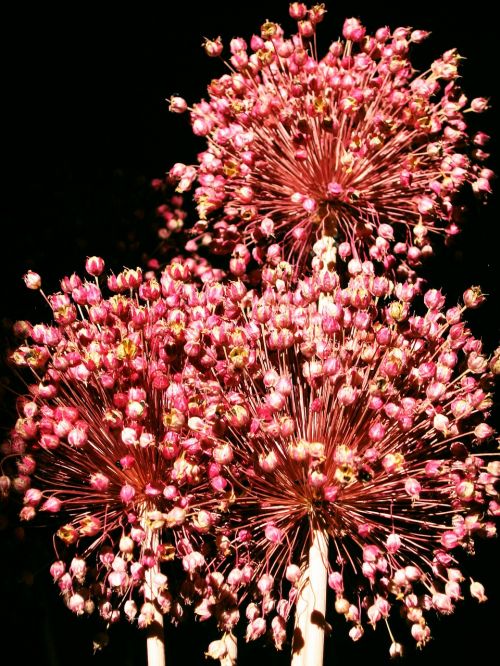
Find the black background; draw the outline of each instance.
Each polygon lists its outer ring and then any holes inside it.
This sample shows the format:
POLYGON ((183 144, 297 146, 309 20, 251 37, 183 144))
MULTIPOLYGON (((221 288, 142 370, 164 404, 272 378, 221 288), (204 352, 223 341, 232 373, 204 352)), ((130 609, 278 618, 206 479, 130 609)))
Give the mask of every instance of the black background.
MULTIPOLYGON (((156 245, 152 224, 155 201, 147 186, 150 179, 163 174, 174 161, 192 162, 203 145, 192 137, 186 116, 170 115, 165 98, 177 92, 193 103, 203 96, 206 84, 225 70, 221 62, 208 59, 200 47, 203 38, 221 35, 226 45, 233 36, 249 37, 267 17, 291 28, 286 2, 239 3, 216 0, 196 6, 191 3, 100 6, 84 3, 40 5, 34 10, 22 5, 2 15, 2 178, 0 256, 0 313, 6 323, 21 317, 36 321, 47 313, 39 294, 26 291, 20 277, 29 268, 41 273, 48 291, 55 290, 60 276, 82 269, 86 255, 101 254, 112 268, 138 265, 156 245)), ((41 531, 29 530, 24 536, 3 521, 0 566, 2 652, 13 649, 15 663, 41 666, 138 665, 145 663, 143 636, 130 626, 113 629, 109 647, 94 658, 91 653, 92 622, 75 618, 65 609, 49 579, 50 545, 41 531)), ((455 2, 423 0, 411 3, 398 2, 329 4, 327 18, 319 30, 324 47, 338 35, 345 15, 359 16, 371 31, 385 24, 412 26, 433 31, 430 40, 414 50, 416 64, 422 68, 448 48, 456 47, 464 57, 464 88, 469 96, 489 96, 498 110, 498 41, 496 23, 484 5, 470 3, 460 10, 455 2)), ((500 338, 497 223, 498 193, 488 207, 471 211, 466 228, 453 246, 442 249, 426 271, 430 280, 456 299, 469 284, 480 284, 491 297, 481 310, 470 314, 473 327, 490 352, 500 338)), ((406 632, 398 636, 408 645, 406 664, 435 664, 445 659, 459 664, 496 659, 500 596, 497 571, 498 544, 482 543, 468 571, 486 584, 489 604, 461 603, 452 617, 433 621, 433 640, 423 652, 418 654, 406 632)), ((382 627, 355 645, 347 638, 343 620, 334 619, 334 635, 327 643, 326 663, 364 660, 373 665, 388 663, 388 638, 382 627)), ((196 632, 191 626, 167 631, 168 663, 204 663, 203 650, 214 631, 196 632)), ((289 658, 260 643, 241 648, 240 664, 286 664, 289 658)), ((496 111, 470 121, 494 136, 496 111)), ((492 152, 498 155, 498 141, 492 142, 492 152)))

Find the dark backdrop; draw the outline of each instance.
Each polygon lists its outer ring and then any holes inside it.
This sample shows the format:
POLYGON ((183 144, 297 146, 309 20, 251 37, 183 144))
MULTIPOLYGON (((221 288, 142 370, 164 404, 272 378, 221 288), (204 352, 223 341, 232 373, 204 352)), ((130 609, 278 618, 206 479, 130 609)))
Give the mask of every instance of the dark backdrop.
MULTIPOLYGON (((156 244, 152 228, 155 200, 147 186, 151 178, 163 174, 174 161, 191 162, 200 146, 190 134, 187 116, 172 116, 164 99, 177 92, 192 102, 200 99, 209 80, 223 72, 223 65, 206 57, 200 47, 203 37, 249 37, 267 17, 290 27, 286 1, 241 3, 213 0, 209 3, 141 3, 132 8, 75 2, 57 7, 44 3, 33 9, 2 10, 2 178, 0 256, 0 313, 5 322, 19 318, 38 319, 45 310, 38 294, 26 291, 20 277, 29 267, 41 273, 49 291, 56 288, 59 276, 81 269, 86 255, 102 254, 112 268, 141 264, 143 251, 151 252, 156 244)), ((91 639, 94 629, 89 621, 76 619, 62 605, 46 571, 52 555, 43 533, 31 529, 25 534, 2 522, 0 572, 2 651, 14 650, 15 663, 41 666, 138 665, 145 663, 142 635, 127 626, 112 631, 110 648, 92 658, 91 639)), ((497 24, 483 4, 469 3, 462 9, 449 0, 435 1, 370 3, 353 0, 343 6, 331 1, 327 18, 319 30, 325 45, 339 33, 345 15, 358 15, 369 27, 408 25, 431 30, 432 38, 413 52, 422 67, 445 50, 456 46, 464 57, 464 88, 470 96, 498 97, 497 24)), ((429 278, 455 299, 469 284, 480 284, 491 297, 482 309, 472 315, 474 329, 481 332, 490 351, 499 339, 497 202, 473 211, 465 230, 452 248, 443 249, 429 268, 429 278)), ((460 605, 453 616, 433 621, 433 641, 420 655, 407 635, 407 664, 436 664, 445 659, 459 664, 496 659, 500 596, 496 566, 499 550, 496 543, 482 544, 469 572, 485 582, 491 602, 480 605, 468 601, 460 605)), ((382 628, 355 645, 346 638, 342 620, 336 619, 325 663, 354 659, 375 665, 387 663, 388 638, 382 628)), ((208 637, 188 627, 169 631, 169 663, 204 663, 203 651, 208 637)), ((261 643, 242 649, 240 663, 287 664, 288 654, 278 655, 261 643)), ((494 134, 495 111, 481 118, 478 126, 494 134)), ((8 392, 1 397, 8 406, 8 392)))

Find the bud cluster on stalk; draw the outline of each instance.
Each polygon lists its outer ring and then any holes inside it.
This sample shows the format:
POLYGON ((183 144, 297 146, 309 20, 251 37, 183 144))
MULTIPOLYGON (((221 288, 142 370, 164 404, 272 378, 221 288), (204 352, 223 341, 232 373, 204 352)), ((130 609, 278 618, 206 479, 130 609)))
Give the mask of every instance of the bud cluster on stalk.
POLYGON ((387 617, 393 605, 400 605, 418 645, 427 642, 430 631, 425 618, 430 610, 448 614, 463 593, 456 552, 472 550, 475 537, 495 535, 491 517, 498 514, 498 464, 480 456, 479 448, 495 435, 486 418, 491 408, 491 383, 499 368, 498 354, 489 359, 462 319, 464 310, 482 301, 478 289, 465 292, 463 306, 446 307, 442 292, 377 276, 372 262, 364 262, 345 284, 327 264, 328 250, 320 247, 312 268, 296 283, 291 266, 270 247, 260 289, 249 290, 241 280, 223 280, 204 264, 201 283, 194 260, 173 261, 158 277, 129 269, 106 279, 109 296, 103 294, 102 260, 90 258, 86 265, 93 282, 74 276, 62 279, 61 292, 47 296, 55 321, 51 324, 20 323, 16 330, 25 338, 12 355, 13 363, 32 372, 28 397, 19 400, 19 414, 7 453, 18 456, 17 472, 10 484, 23 497, 22 520, 50 519, 55 528, 58 557, 50 569, 70 609, 79 614, 96 610, 109 623, 123 615, 145 627, 151 620, 151 602, 177 621, 189 603, 200 620, 215 617, 222 630, 230 633, 240 619, 241 603, 246 602, 247 641, 269 633, 279 649, 286 640, 286 625, 297 595, 304 564, 303 556, 314 524, 322 526, 336 547, 328 581, 337 594, 335 609, 351 622, 350 638, 359 639, 365 626, 387 617), (145 598, 147 575, 154 576, 155 599, 145 598))
MULTIPOLYGON (((232 38, 227 56, 229 71, 208 84, 208 97, 189 108, 193 134, 207 139, 207 148, 198 155, 198 165, 174 164, 169 175, 180 193, 193 189, 199 218, 193 230, 197 240, 217 253, 231 253, 239 242, 249 247, 257 261, 261 261, 268 245, 276 240, 284 245, 288 259, 301 267, 316 239, 326 234, 338 238, 340 261, 371 258, 381 272, 396 270, 408 276, 433 252, 437 234, 454 235, 459 231, 463 208, 462 192, 470 190, 483 201, 491 191, 492 171, 486 167, 488 135, 470 130, 466 113, 486 111, 489 102, 484 98, 468 99, 461 87, 459 66, 461 57, 455 49, 448 50, 423 73, 417 71, 411 61, 412 46, 420 44, 430 34, 422 30, 381 27, 371 36, 357 18, 345 19, 341 39, 332 42, 324 56, 318 56, 315 39, 318 24, 324 19, 325 7, 292 3, 291 16, 297 20, 297 33, 287 36, 279 24, 268 21, 250 39, 232 38)), ((209 56, 224 55, 221 39, 204 44, 209 56)), ((177 113, 189 109, 186 101, 173 97, 170 108, 177 113)))

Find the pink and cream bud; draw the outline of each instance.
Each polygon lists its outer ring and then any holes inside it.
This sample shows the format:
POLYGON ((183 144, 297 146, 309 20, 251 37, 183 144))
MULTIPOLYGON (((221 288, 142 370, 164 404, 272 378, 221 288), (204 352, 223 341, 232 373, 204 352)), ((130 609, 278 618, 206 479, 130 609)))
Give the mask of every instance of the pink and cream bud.
POLYGON ((476 599, 480 602, 485 602, 487 599, 485 592, 484 586, 480 583, 476 581, 471 580, 470 588, 470 593, 472 597, 476 599))
POLYGON ((32 290, 40 290, 42 282, 39 274, 30 270, 22 277, 27 287, 32 290))
POLYGON ((101 275, 104 269, 104 260, 100 257, 92 256, 87 258, 85 265, 86 272, 92 276, 96 277, 101 275))

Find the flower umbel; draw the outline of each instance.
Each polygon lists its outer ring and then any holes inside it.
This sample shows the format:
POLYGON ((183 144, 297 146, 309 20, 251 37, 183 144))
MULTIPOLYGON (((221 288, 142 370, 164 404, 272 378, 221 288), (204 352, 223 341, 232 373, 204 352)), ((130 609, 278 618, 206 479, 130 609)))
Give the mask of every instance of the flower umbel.
POLYGON ((11 355, 16 366, 31 370, 30 396, 19 400, 19 417, 12 434, 11 453, 19 458, 13 487, 23 495, 22 520, 31 521, 38 515, 53 525, 57 558, 50 570, 69 608, 78 614, 97 610, 106 622, 115 622, 121 614, 145 627, 155 620, 158 609, 176 620, 182 615, 182 600, 201 596, 192 580, 204 563, 200 535, 209 528, 215 517, 203 507, 208 502, 207 449, 211 438, 220 387, 212 381, 200 381, 210 360, 201 358, 196 305, 204 312, 194 283, 198 269, 193 260, 172 262, 159 277, 144 278, 140 269, 128 270, 107 279, 111 295, 103 296, 98 278, 104 268, 101 258, 90 257, 86 271, 96 279, 87 282, 76 275, 61 280, 62 292, 47 297, 55 322, 21 327, 28 339, 11 355), (203 430, 195 425, 203 420, 203 430))
POLYGON ((445 308, 442 294, 432 289, 423 296, 424 314, 411 314, 420 297, 414 284, 397 284, 368 273, 359 274, 343 289, 336 274, 319 265, 293 289, 290 284, 291 267, 283 263, 264 272, 264 291, 244 306, 247 341, 238 354, 247 359, 240 368, 229 361, 221 379, 233 389, 227 398, 240 409, 227 437, 233 448, 220 473, 233 485, 234 497, 222 522, 236 555, 236 563, 220 562, 235 590, 250 592, 241 575, 243 563, 253 566, 253 596, 263 600, 257 611, 253 602, 247 608, 249 640, 265 633, 267 621, 279 647, 283 643, 283 627, 300 588, 313 536, 321 533, 327 542, 329 584, 337 594, 335 609, 352 624, 350 637, 358 641, 366 624, 374 626, 388 618, 392 606, 399 605, 419 646, 429 641, 428 613, 449 614, 461 596, 460 551, 472 553, 475 536, 492 536, 496 531, 487 514, 498 515, 497 485, 500 466, 477 450, 494 432, 484 420, 492 404, 489 389, 496 360, 489 366, 480 344, 462 322, 463 307, 445 308))
POLYGON ((434 233, 456 234, 461 208, 457 195, 467 187, 483 197, 490 191, 491 170, 482 167, 486 134, 469 137, 465 111, 482 111, 487 105, 468 100, 458 85, 460 55, 454 50, 447 51, 424 72, 417 74, 410 60, 410 49, 428 35, 422 30, 380 28, 370 36, 356 18, 345 20, 342 39, 332 42, 325 56, 317 57, 315 42, 316 28, 325 11, 322 4, 307 10, 303 4, 292 3, 290 12, 298 23, 297 33, 288 38, 278 24, 267 21, 249 43, 238 37, 230 42, 229 73, 209 83, 208 100, 195 104, 191 110, 192 132, 207 139, 207 149, 200 154, 198 167, 175 164, 170 173, 182 193, 196 183, 195 195, 200 219, 194 230, 218 252, 231 252, 236 241, 255 246, 256 259, 262 256, 261 248, 276 240, 285 243, 288 257, 301 264, 317 238, 326 235, 337 238, 341 257, 371 258, 386 269, 401 265, 407 269, 418 264, 423 256, 432 254, 434 233))
MULTIPOLYGON (((461 551, 472 552, 475 536, 492 536, 496 530, 487 515, 499 515, 497 489, 500 469, 491 452, 479 453, 495 433, 485 419, 491 406, 490 383, 499 366, 497 352, 490 362, 462 319, 463 310, 482 302, 478 287, 464 293, 465 306, 446 309, 442 293, 429 289, 421 299, 418 285, 377 276, 369 261, 358 267, 345 287, 330 265, 331 242, 318 242, 312 272, 293 285, 293 269, 270 248, 260 293, 249 291, 241 281, 194 283, 195 261, 170 263, 158 280, 129 269, 107 280, 114 295, 104 298, 97 281, 85 282, 74 275, 62 281, 63 292, 49 296, 55 324, 18 327, 29 339, 12 354, 15 364, 32 370, 31 398, 22 400, 10 450, 18 459, 18 475, 1 489, 13 488, 23 495, 22 520, 32 520, 39 512, 55 520, 57 558, 51 569, 69 607, 77 614, 97 610, 108 623, 124 615, 147 627, 159 609, 177 619, 187 601, 201 620, 215 617, 231 647, 241 601, 247 598, 248 641, 270 632, 277 647, 283 647, 291 607, 300 603, 309 547, 316 542, 336 598, 335 609, 352 624, 349 634, 356 641, 367 626, 387 620, 392 607, 399 603, 419 646, 429 641, 428 611, 449 614, 462 594, 461 551)), ((486 597, 479 583, 472 584, 471 593, 481 601, 486 597)), ((102 267, 93 257, 88 268, 99 273, 102 267)))

